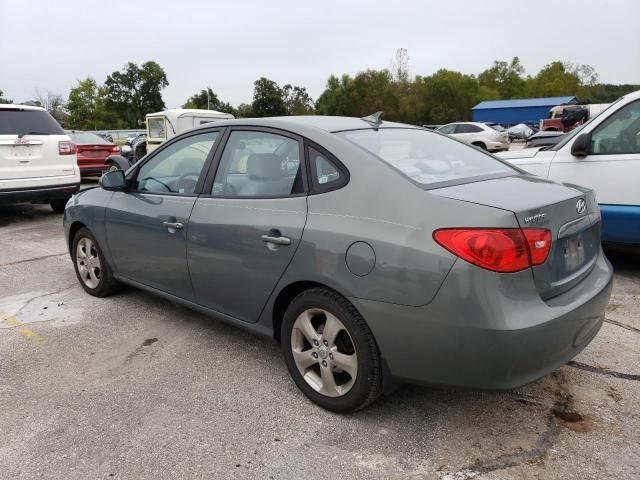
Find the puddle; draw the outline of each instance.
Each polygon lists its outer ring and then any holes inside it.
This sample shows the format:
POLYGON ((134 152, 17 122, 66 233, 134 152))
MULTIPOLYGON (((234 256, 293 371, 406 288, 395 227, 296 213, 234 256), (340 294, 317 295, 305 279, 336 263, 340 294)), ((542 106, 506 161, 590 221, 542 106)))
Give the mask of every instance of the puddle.
MULTIPOLYGON (((15 317, 21 324, 26 325, 33 323, 46 322, 50 325, 59 326, 63 326, 77 323, 82 320, 83 309, 69 306, 65 301, 65 297, 67 296, 70 289, 66 289, 51 293, 37 291, 8 297, 0 298, 0 312, 2 319, 11 317, 15 317)), ((0 321, 0 329, 8 328, 12 326, 0 321)))

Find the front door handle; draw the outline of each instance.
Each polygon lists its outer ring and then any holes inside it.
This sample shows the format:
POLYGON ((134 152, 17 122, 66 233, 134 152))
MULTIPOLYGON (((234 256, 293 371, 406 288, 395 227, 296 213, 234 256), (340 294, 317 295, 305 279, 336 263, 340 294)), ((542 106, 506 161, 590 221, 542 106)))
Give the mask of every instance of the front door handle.
POLYGON ((287 237, 282 236, 278 236, 262 235, 261 238, 264 242, 277 245, 290 245, 291 243, 291 239, 287 237))
POLYGON ((184 227, 183 223, 177 222, 164 221, 162 225, 170 230, 180 230, 184 227))

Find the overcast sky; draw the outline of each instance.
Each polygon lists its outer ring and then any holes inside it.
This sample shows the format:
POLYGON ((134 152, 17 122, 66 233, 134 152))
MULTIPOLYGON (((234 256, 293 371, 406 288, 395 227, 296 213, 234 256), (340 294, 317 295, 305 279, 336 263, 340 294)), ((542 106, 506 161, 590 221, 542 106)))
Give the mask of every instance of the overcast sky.
POLYGON ((408 49, 411 74, 429 75, 441 67, 476 74, 492 65, 493 60, 519 56, 529 74, 534 74, 544 65, 556 59, 593 65, 604 83, 640 83, 640 0, 540 0, 374 1, 243 0, 105 1, 0 0, 0 87, 7 97, 19 102, 32 98, 36 90, 67 94, 78 80, 91 75, 101 84, 106 76, 129 61, 140 63, 154 59, 166 70, 170 86, 162 93, 168 108, 179 107, 190 95, 210 85, 222 100, 237 104, 251 101, 254 80, 264 75, 282 84, 304 85, 315 100, 322 91, 330 74, 353 73, 369 68, 387 68, 398 46, 408 49))

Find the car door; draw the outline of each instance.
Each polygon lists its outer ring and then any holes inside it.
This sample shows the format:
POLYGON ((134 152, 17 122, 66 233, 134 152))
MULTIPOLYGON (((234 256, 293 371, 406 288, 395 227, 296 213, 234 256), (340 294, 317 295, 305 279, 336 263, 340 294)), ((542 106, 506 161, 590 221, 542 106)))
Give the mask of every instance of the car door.
POLYGON ((466 124, 456 124, 454 133, 453 137, 461 141, 466 143, 470 143, 472 135, 470 125, 466 124))
POLYGON ((218 152, 212 168, 205 187, 209 191, 197 199, 191 215, 188 239, 188 262, 197 302, 216 311, 247 322, 255 322, 278 281, 293 257, 302 235, 307 213, 305 166, 301 138, 278 130, 235 128, 228 131, 224 149, 218 152))
POLYGON ((640 178, 640 99, 626 105, 593 127, 589 134, 591 138, 591 147, 588 155, 579 157, 570 154, 573 141, 564 146, 555 156, 550 166, 549 178, 582 185, 595 189, 603 217, 603 240, 637 243, 640 233, 639 221, 640 215, 640 189, 638 185, 640 178))
POLYGON ((130 180, 131 186, 128 191, 114 193, 106 210, 105 224, 110 254, 119 275, 126 278, 188 300, 193 300, 193 293, 186 260, 186 236, 189 228, 188 221, 196 199, 198 189, 203 180, 202 175, 220 131, 206 131, 193 134, 168 143, 158 149, 133 172, 130 180))

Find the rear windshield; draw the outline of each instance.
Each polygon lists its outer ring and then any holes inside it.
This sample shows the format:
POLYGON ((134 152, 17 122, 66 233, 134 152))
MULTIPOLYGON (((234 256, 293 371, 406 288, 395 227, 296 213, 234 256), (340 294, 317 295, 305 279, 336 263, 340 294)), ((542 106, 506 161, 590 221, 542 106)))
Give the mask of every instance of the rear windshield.
POLYGON ((431 188, 448 184, 462 183, 489 178, 516 174, 517 171, 494 157, 441 134, 425 130, 414 129, 389 128, 376 130, 372 129, 339 132, 344 137, 388 163, 418 185, 431 188))
POLYGON ((0 135, 13 134, 17 134, 64 135, 64 131, 55 119, 47 111, 31 110, 9 109, 0 109, 0 135))
POLYGON ((74 143, 82 145, 83 144, 108 144, 110 143, 98 135, 90 133, 68 133, 74 143))

